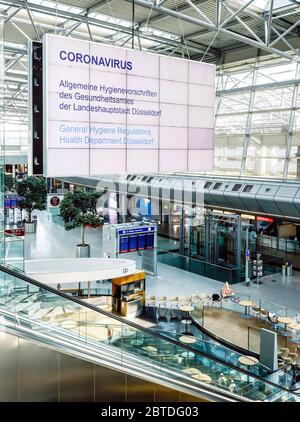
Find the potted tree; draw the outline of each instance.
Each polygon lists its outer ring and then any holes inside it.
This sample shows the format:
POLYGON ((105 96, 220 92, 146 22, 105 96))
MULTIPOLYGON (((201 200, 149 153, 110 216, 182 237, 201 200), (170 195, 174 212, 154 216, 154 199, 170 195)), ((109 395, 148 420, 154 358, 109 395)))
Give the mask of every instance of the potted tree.
POLYGON ((47 190, 46 183, 44 179, 31 176, 17 183, 16 189, 17 193, 22 199, 18 201, 17 206, 21 209, 26 209, 28 217, 25 223, 25 233, 34 233, 36 229, 36 222, 32 220, 32 214, 34 210, 45 210, 47 205, 47 190))
POLYGON ((96 208, 97 202, 101 195, 99 192, 92 192, 81 190, 75 190, 73 193, 71 192, 66 193, 64 198, 61 203, 60 208, 60 214, 65 224, 66 231, 79 227, 81 228, 81 243, 76 245, 76 257, 90 257, 90 245, 85 243, 85 228, 88 226, 94 228, 100 227, 103 223, 103 217, 99 215, 96 208))
POLYGON ((5 174, 4 177, 4 181, 5 191, 7 192, 11 192, 15 190, 15 178, 10 174, 5 174))

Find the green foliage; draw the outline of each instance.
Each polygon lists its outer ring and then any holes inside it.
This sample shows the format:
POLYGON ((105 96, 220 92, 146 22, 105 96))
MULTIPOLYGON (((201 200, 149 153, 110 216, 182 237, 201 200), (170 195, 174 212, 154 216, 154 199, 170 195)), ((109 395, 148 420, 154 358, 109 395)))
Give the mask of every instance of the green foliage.
POLYGON ((103 223, 103 217, 98 214, 96 207, 97 201, 100 197, 102 193, 95 192, 91 192, 80 190, 76 190, 73 192, 68 192, 65 196, 61 203, 60 208, 60 214, 64 221, 66 225, 66 230, 70 230, 80 226, 82 230, 82 245, 84 245, 84 235, 86 226, 90 226, 94 228, 100 227, 103 223))
POLYGON ((15 188, 16 182, 14 177, 10 174, 6 174, 5 173, 4 178, 5 191, 9 191, 10 192, 15 190, 15 188))
POLYGON ((18 202, 18 208, 27 210, 28 215, 28 222, 32 222, 31 218, 33 210, 45 210, 47 205, 47 189, 45 179, 31 176, 21 181, 17 182, 16 186, 16 190, 19 196, 22 196, 24 199, 18 202))

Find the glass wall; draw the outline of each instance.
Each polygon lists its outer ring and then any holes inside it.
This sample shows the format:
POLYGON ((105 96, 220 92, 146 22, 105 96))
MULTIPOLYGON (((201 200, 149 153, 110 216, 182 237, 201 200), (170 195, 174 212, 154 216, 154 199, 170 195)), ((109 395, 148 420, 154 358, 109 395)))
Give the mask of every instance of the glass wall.
POLYGON ((221 65, 218 69, 216 108, 215 153, 215 164, 217 173, 223 174, 266 177, 282 179, 300 179, 300 90, 299 86, 300 72, 300 65, 296 62, 289 62, 281 58, 257 58, 245 64, 233 65, 221 65))

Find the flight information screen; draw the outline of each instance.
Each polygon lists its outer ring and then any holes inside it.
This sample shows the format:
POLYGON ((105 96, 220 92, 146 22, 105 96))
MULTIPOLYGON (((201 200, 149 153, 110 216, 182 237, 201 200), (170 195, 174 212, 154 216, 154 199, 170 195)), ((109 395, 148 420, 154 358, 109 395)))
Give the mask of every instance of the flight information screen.
POLYGON ((129 252, 129 238, 126 236, 121 236, 120 239, 120 245, 119 249, 120 253, 124 253, 129 252))
POLYGON ((142 234, 138 235, 138 250, 142 250, 145 249, 146 243, 146 236, 145 234, 142 234))

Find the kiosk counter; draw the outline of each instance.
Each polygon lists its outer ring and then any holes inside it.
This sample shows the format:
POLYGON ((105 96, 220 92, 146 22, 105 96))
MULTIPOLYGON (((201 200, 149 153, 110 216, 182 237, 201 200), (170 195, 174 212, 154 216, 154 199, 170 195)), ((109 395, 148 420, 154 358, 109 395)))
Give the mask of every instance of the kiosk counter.
POLYGON ((134 274, 130 275, 116 278, 112 279, 112 299, 113 311, 123 316, 128 318, 132 318, 138 316, 142 313, 145 302, 145 271, 138 271, 134 274))

